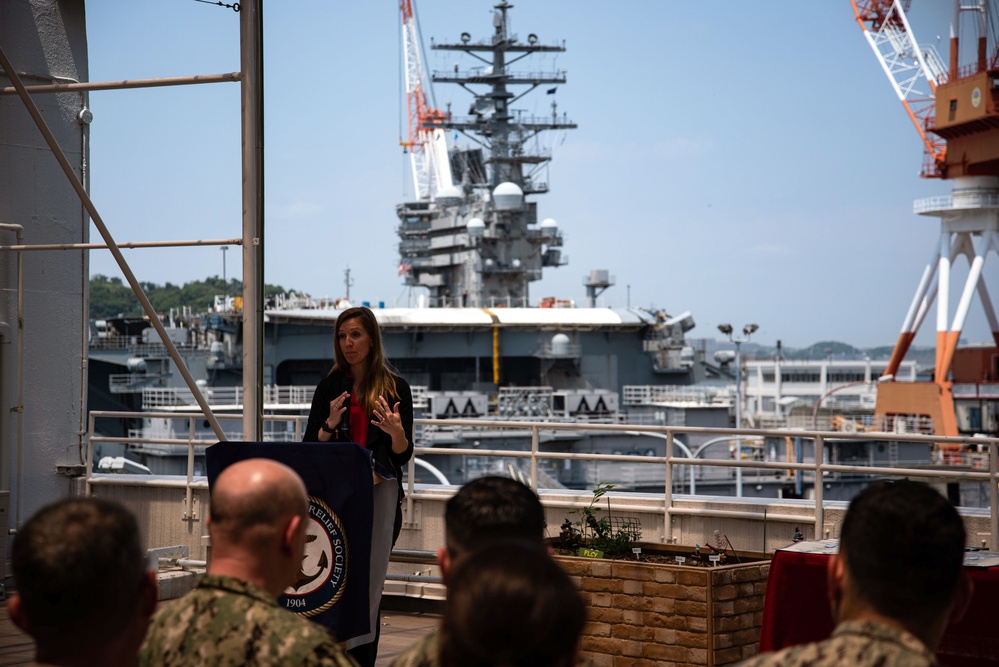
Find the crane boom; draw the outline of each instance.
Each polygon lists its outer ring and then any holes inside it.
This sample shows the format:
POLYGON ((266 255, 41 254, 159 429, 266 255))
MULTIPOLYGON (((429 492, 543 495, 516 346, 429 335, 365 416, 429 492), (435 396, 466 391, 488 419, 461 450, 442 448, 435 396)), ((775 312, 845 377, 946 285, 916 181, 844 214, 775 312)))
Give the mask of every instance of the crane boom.
POLYGON ((406 94, 408 129, 408 137, 399 143, 409 152, 416 200, 431 200, 439 188, 452 185, 451 169, 447 156, 446 137, 441 129, 431 129, 427 127, 429 122, 439 123, 448 115, 437 109, 428 104, 427 93, 429 89, 422 62, 422 49, 416 17, 412 0, 401 0, 400 7, 402 18, 402 34, 406 84, 406 94))
POLYGON ((934 48, 921 49, 910 28, 902 2, 898 0, 851 0, 856 19, 896 93, 922 140, 927 158, 922 171, 923 177, 943 177, 945 173, 946 155, 946 141, 930 133, 928 128, 934 116, 936 85, 945 69, 941 60, 934 48))

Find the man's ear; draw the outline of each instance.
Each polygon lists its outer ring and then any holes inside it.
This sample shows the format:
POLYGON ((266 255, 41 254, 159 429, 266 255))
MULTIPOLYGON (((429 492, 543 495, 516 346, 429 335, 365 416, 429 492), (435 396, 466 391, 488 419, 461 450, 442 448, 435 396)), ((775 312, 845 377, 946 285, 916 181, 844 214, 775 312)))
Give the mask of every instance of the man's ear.
POLYGON ((282 548, 290 552, 293 548, 296 542, 297 534, 301 526, 302 517, 296 514, 291 516, 287 523, 283 533, 282 548))
POLYGON ((139 606, 140 614, 146 617, 151 617, 155 611, 158 600, 158 582, 157 573, 147 569, 142 584, 142 590, 140 594, 139 606))
POLYGON ((834 623, 837 622, 838 611, 842 599, 846 576, 844 559, 839 554, 833 554, 829 559, 827 566, 827 596, 830 604, 834 623))
POLYGON ((973 593, 973 582, 963 570, 960 574, 954 599, 950 614, 950 622, 952 623, 960 621, 969 607, 973 593))
POLYGON ((7 612, 11 619, 18 628, 29 635, 31 634, 28 620, 25 614, 18 592, 14 592, 9 595, 6 601, 7 612))
POLYGON ((451 555, 447 547, 442 546, 437 549, 437 558, 438 564, 441 570, 442 578, 446 586, 451 564, 451 555))

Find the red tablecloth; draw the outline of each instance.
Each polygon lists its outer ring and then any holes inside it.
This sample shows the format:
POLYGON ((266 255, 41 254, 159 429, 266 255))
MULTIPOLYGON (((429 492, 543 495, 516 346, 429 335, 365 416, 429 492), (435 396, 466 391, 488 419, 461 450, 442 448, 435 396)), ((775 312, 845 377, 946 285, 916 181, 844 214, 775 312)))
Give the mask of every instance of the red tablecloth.
MULTIPOLYGON (((772 559, 764 604, 759 652, 773 651, 792 645, 823 640, 831 634, 834 626, 827 595, 826 571, 829 555, 778 550, 772 559)), ((971 578, 974 588, 971 604, 962 619, 949 626, 937 654, 941 663, 946 666, 999 665, 999 572, 999 567, 988 568, 966 567, 965 572, 971 578)))

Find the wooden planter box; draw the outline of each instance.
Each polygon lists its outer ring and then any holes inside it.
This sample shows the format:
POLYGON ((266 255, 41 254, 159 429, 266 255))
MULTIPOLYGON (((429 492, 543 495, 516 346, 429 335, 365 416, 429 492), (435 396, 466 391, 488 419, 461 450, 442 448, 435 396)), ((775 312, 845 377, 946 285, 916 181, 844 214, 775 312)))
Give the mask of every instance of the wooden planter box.
MULTIPOLYGON (((708 567, 586 558, 556 555, 556 560, 577 584, 588 606, 588 621, 582 640, 582 655, 596 667, 700 667, 732 664, 757 654, 762 618, 763 602, 770 562, 755 554, 756 559, 748 562, 708 567)), ((671 551, 679 555, 689 554, 693 549, 642 544, 643 553, 671 551)))

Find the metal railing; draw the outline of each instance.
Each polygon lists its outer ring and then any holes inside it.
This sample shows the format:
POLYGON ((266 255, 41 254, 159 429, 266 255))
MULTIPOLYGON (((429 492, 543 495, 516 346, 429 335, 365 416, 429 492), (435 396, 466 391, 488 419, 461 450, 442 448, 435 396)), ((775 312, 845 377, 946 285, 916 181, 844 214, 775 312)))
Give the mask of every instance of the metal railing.
MULTIPOLYGON (((415 447, 414 458, 408 463, 406 509, 408 516, 413 516, 415 501, 441 497, 416 488, 416 455, 467 456, 524 459, 529 463, 529 485, 537 492, 540 473, 539 460, 601 461, 660 466, 665 490, 660 508, 664 524, 664 542, 672 541, 672 516, 693 514, 741 519, 800 522, 801 516, 782 516, 749 511, 677 507, 674 503, 673 479, 676 466, 718 467, 811 472, 816 480, 823 480, 827 474, 847 474, 907 477, 954 482, 977 482, 988 484, 990 507, 990 547, 999 551, 999 438, 930 436, 886 433, 852 433, 794 430, 735 429, 552 422, 535 422, 470 419, 417 419, 414 424, 424 429, 461 427, 470 430, 497 430, 530 435, 530 450, 505 450, 457 447, 415 447), (685 447, 674 447, 675 436, 696 434, 723 437, 741 436, 757 439, 769 436, 784 438, 789 436, 813 440, 815 452, 823 452, 826 439, 959 445, 978 452, 971 470, 957 470, 954 466, 890 467, 828 463, 819 455, 814 462, 707 459, 671 454, 685 447), (542 436, 561 430, 631 434, 651 434, 665 439, 666 456, 540 451, 542 436)), ((93 475, 93 450, 96 443, 111 443, 185 446, 187 450, 187 472, 185 481, 161 477, 141 482, 148 485, 175 488, 181 484, 186 490, 185 517, 192 512, 192 487, 205 487, 206 481, 194 479, 195 448, 214 441, 207 435, 199 438, 195 425, 203 416, 195 414, 179 416, 175 413, 92 411, 89 417, 86 463, 86 486, 89 494, 94 484, 135 484, 134 480, 115 481, 116 475, 93 475), (113 437, 98 435, 94 427, 97 419, 133 419, 138 418, 182 419, 187 421, 187 436, 171 438, 151 438, 113 437)), ((295 443, 301 441, 306 417, 301 415, 265 417, 265 423, 292 423, 294 427, 281 430, 282 435, 290 434, 295 443)), ((813 517, 815 535, 821 535, 824 523, 824 484, 815 482, 813 517)), ((546 500, 545 506, 576 508, 584 507, 592 494, 580 490, 578 499, 567 501, 546 500)), ((616 505, 619 511, 648 511, 648 506, 630 506, 624 503, 616 505)), ((242 420, 241 415, 222 415, 219 420, 242 420)))
POLYGON ((914 200, 913 209, 915 214, 931 213, 941 211, 963 209, 978 209, 985 208, 990 209, 999 208, 999 195, 984 193, 970 193, 958 195, 942 195, 914 200))
MULTIPOLYGON (((195 410, 199 410, 192 391, 187 388, 174 388, 147 387, 142 390, 142 408, 152 410, 182 407, 195 410)), ((310 406, 315 389, 314 386, 289 386, 267 385, 263 387, 263 401, 265 406, 279 406, 299 409, 310 406)), ((205 388, 201 393, 212 406, 223 407, 240 407, 243 403, 243 388, 238 386, 205 388)))

